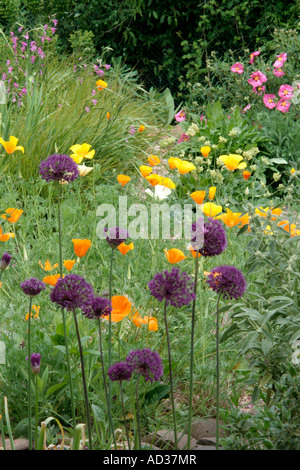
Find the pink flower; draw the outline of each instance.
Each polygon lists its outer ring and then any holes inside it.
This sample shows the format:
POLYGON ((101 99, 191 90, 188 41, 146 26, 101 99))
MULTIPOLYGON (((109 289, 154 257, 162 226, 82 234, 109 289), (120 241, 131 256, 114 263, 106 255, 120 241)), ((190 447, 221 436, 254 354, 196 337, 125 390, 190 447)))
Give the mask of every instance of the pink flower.
POLYGON ((175 115, 175 119, 178 123, 179 122, 185 121, 186 116, 183 110, 181 110, 176 114, 175 115))
POLYGON ((291 99, 293 96, 293 87, 289 85, 285 84, 283 85, 281 85, 279 89, 278 94, 280 98, 291 99))
POLYGON ((90 111, 90 108, 87 106, 86 105, 85 110, 87 113, 90 111))
POLYGON ((256 51, 250 54, 250 59, 249 63, 252 64, 254 63, 254 59, 256 55, 257 57, 260 53, 260 51, 256 51))
POLYGON ((277 106, 277 110, 278 110, 284 113, 288 111, 291 104, 291 102, 290 101, 283 98, 281 98, 278 103, 277 106))
POLYGON ((243 114, 251 108, 251 104, 250 103, 243 109, 242 114, 243 114))
POLYGON ((267 108, 272 109, 276 107, 277 105, 275 99, 276 101, 276 95, 272 94, 265 94, 263 98, 263 101, 265 105, 267 108))
POLYGON ((284 75, 285 75, 285 73, 282 68, 275 68, 273 72, 274 75, 278 77, 280 77, 284 75))
POLYGON ((248 83, 254 87, 258 87, 262 85, 263 83, 267 81, 267 77, 261 72, 259 71, 255 71, 251 76, 249 80, 248 78, 248 83))
POLYGON ((182 134, 181 135, 178 141, 176 142, 179 144, 185 141, 189 141, 190 139, 188 135, 184 133, 182 134))
POLYGON ((205 125, 207 122, 207 120, 203 114, 202 116, 201 114, 200 119, 201 124, 204 119, 205 125))
POLYGON ((281 54, 276 56, 277 58, 278 59, 274 62, 273 67, 277 68, 282 66, 282 65, 287 59, 287 53, 283 53, 281 54))
POLYGON ((103 65, 106 70, 108 71, 108 69, 112 66, 108 64, 105 64, 103 65))
POLYGON ((234 66, 233 64, 230 70, 235 73, 242 74, 244 70, 243 68, 243 64, 239 63, 235 63, 234 66))
POLYGON ((259 95, 261 95, 265 93, 265 86, 260 86, 258 87, 254 87, 253 86, 252 91, 255 93, 259 95))

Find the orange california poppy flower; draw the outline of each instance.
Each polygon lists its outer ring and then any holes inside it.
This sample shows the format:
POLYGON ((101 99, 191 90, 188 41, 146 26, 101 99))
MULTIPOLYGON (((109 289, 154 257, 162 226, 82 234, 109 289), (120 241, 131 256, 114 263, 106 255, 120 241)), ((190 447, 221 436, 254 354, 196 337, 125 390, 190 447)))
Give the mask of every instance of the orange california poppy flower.
POLYGON ((167 259, 171 264, 174 264, 184 259, 188 259, 187 258, 182 251, 176 248, 173 248, 169 250, 164 249, 167 259))
POLYGON ((158 329, 158 322, 156 317, 149 316, 145 316, 143 319, 143 323, 147 325, 148 325, 148 330, 151 331, 157 331, 158 329))
POLYGON ((180 160, 178 157, 170 157, 168 160, 169 166, 171 170, 172 168, 172 170, 177 168, 177 163, 181 161, 180 160))
POLYGON ((19 209, 13 208, 7 208, 5 212, 10 215, 9 217, 5 214, 4 214, 1 216, 2 218, 7 220, 12 223, 13 223, 17 222, 23 212, 24 211, 19 209))
POLYGON ((206 195, 206 191, 196 191, 192 193, 190 195, 194 201, 198 204, 202 204, 204 200, 206 195))
POLYGON ((205 158, 208 156, 211 151, 211 148, 208 146, 202 146, 200 150, 202 154, 205 158))
MULTIPOLYGON (((35 318, 35 319, 39 318, 39 314, 40 306, 32 305, 32 309, 30 318, 35 318), (33 313, 34 312, 36 313, 33 313)), ((27 313, 25 317, 25 321, 28 321, 29 319, 29 313, 27 313)))
POLYGON ((74 250, 76 255, 81 258, 81 257, 85 256, 88 250, 91 246, 92 244, 90 240, 88 239, 72 239, 72 241, 74 245, 74 250))
POLYGON ((130 314, 132 304, 128 299, 128 298, 124 296, 113 296, 111 299, 112 308, 111 317, 111 321, 115 322, 119 322, 120 321, 124 318, 130 314))
POLYGON ((108 86, 106 82, 102 80, 98 80, 97 82, 96 80, 96 85, 98 90, 100 91, 108 86))
POLYGON ((148 176, 144 178, 153 186, 156 186, 158 184, 162 185, 162 176, 155 174, 151 174, 148 176))
POLYGON ((241 218, 240 220, 241 213, 235 213, 228 208, 226 210, 227 212, 216 217, 216 219, 221 219, 224 223, 227 226, 231 228, 241 223, 241 218))
POLYGON ((139 167, 141 173, 144 178, 148 176, 152 173, 152 168, 146 165, 143 165, 139 167))
POLYGON ((108 111, 106 114, 106 118, 109 120, 111 117, 111 113, 108 111))
POLYGON ((136 325, 134 326, 141 327, 143 323, 143 319, 140 314, 136 311, 135 312, 131 318, 131 321, 136 325))
MULTIPOLYGON (((249 225, 250 221, 250 217, 248 213, 245 214, 239 218, 240 220, 240 227, 241 227, 248 224, 249 225)), ((250 231, 250 227, 249 226, 249 231, 250 231)))
POLYGON ((17 146, 18 140, 16 137, 12 136, 10 136, 9 141, 4 141, 3 138, 0 138, 0 144, 2 144, 5 150, 8 154, 12 154, 13 152, 17 150, 21 150, 24 154, 24 148, 21 146, 17 146))
MULTIPOLYGON (((196 250, 191 246, 188 247, 188 248, 191 253, 194 259, 195 257, 196 259, 196 254, 198 250, 196 250)), ((198 259, 201 255, 198 251, 198 259)))
POLYGON ((145 126, 144 125, 140 125, 139 130, 138 128, 138 132, 141 132, 145 130, 145 126))
POLYGON ((246 180, 248 180, 251 175, 252 174, 248 171, 247 170, 243 171, 243 178, 246 180))
POLYGON ((279 222, 277 225, 284 229, 285 231, 289 232, 292 237, 299 235, 300 235, 300 230, 296 228, 296 225, 292 223, 291 225, 287 220, 286 220, 279 222))
POLYGON ((0 227, 0 241, 5 242, 9 239, 15 237, 15 234, 13 233, 7 232, 9 233, 2 233, 2 227, 0 227))
POLYGON ((265 207, 267 208, 260 207, 255 209, 256 210, 254 211, 262 217, 266 218, 267 216, 268 211, 271 211, 271 214, 275 217, 271 217, 271 220, 275 220, 278 218, 282 211, 282 209, 278 208, 272 209, 274 208, 265 207))
POLYGON ((212 186, 214 187, 210 187, 209 190, 209 199, 212 200, 214 199, 216 191, 216 187, 212 186))
POLYGON ((64 259, 63 264, 68 271, 72 270, 73 267, 75 263, 75 260, 65 260, 64 259))
POLYGON ((120 175, 117 176, 117 178, 118 182, 122 185, 120 186, 124 186, 132 179, 129 176, 120 174, 120 175))
POLYGON ((41 268, 46 271, 50 271, 58 267, 58 263, 57 263, 52 266, 51 265, 50 261, 47 259, 44 266, 43 265, 41 261, 38 262, 40 263, 38 263, 41 268))
POLYGON ((154 155, 150 155, 148 158, 148 161, 151 166, 155 166, 159 164, 160 162, 160 160, 158 156, 154 155))
POLYGON ((57 281, 60 277, 60 274, 55 274, 51 275, 44 277, 43 282, 49 285, 54 286, 56 285, 57 281))
POLYGON ((122 255, 126 255, 128 252, 128 251, 133 250, 134 246, 134 244, 132 242, 127 245, 123 242, 116 248, 118 248, 122 255))

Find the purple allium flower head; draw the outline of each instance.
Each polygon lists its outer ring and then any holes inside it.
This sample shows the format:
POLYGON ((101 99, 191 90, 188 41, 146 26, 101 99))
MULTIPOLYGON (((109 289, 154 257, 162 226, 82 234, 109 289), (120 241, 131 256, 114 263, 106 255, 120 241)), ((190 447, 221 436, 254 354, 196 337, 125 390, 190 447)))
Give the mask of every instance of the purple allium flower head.
POLYGON ((7 252, 5 252, 2 257, 0 261, 0 270, 3 271, 9 266, 12 256, 7 252))
POLYGON ((78 275, 74 274, 69 274, 64 277, 59 279, 55 285, 50 295, 51 301, 57 304, 63 308, 65 308, 69 311, 74 309, 79 308, 83 309, 86 305, 86 304, 90 304, 94 296, 92 287, 85 279, 78 275))
POLYGON ((190 303, 195 298, 194 287, 194 283, 191 277, 185 272, 181 272, 179 268, 173 267, 171 271, 164 271, 156 274, 152 280, 148 284, 150 293, 160 301, 165 300, 167 305, 170 304, 175 307, 179 308, 190 303))
POLYGON ((109 229, 105 226, 104 232, 107 233, 108 231, 108 237, 107 235, 106 239, 108 243, 112 248, 116 248, 118 246, 123 242, 124 242, 129 238, 129 234, 127 230, 116 226, 109 229))
POLYGON ((70 156, 66 155, 58 154, 54 154, 49 156, 46 160, 40 163, 40 168, 39 172, 43 178, 48 182, 51 181, 59 181, 63 180, 69 182, 75 180, 79 175, 79 171, 77 165, 70 156))
POLYGON ((193 245, 193 249, 197 250, 201 255, 205 257, 209 257, 221 254, 225 250, 227 246, 227 241, 226 232, 223 226, 219 220, 214 219, 210 217, 205 221, 200 217, 196 222, 192 224, 192 236, 191 241, 193 245))
POLYGON ((35 278, 30 278, 21 283, 20 286, 24 293, 29 296, 32 297, 37 296, 41 291, 45 289, 45 284, 41 281, 35 278))
POLYGON ((126 363, 130 370, 132 374, 142 374, 146 381, 151 381, 149 382, 157 381, 161 378, 163 374, 163 370, 162 361, 158 353, 147 348, 144 348, 140 350, 139 349, 131 351, 128 355, 126 359, 126 363))
POLYGON ((245 278, 243 274, 240 270, 233 266, 222 265, 211 270, 210 274, 207 276, 206 281, 211 289, 224 296, 224 298, 231 299, 237 299, 241 297, 246 290, 247 285, 245 278))
POLYGON ((99 296, 93 298, 90 303, 85 305, 82 312, 87 318, 92 319, 99 319, 99 318, 108 316, 111 313, 112 309, 111 301, 107 298, 104 298, 99 296))
POLYGON ((131 366, 129 366, 126 362, 122 361, 112 365, 108 370, 108 375, 111 381, 117 381, 130 380, 132 376, 132 371, 131 366))
POLYGON ((34 374, 39 374, 40 370, 41 356, 39 353, 32 353, 31 356, 31 369, 34 374))

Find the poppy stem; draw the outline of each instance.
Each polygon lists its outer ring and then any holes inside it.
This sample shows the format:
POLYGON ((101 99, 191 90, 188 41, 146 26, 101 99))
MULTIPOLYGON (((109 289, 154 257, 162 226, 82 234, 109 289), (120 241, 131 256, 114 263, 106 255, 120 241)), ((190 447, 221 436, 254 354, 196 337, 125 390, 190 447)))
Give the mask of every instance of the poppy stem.
POLYGON ((30 342, 31 334, 31 319, 32 301, 32 297, 30 296, 29 312, 28 323, 28 434, 29 446, 29 450, 32 450, 32 434, 31 415, 31 340, 30 342))
POLYGON ((191 331, 191 340, 190 363, 190 372, 189 395, 189 406, 188 427, 188 431, 187 450, 191 450, 191 437, 192 415, 192 409, 193 387, 193 383, 194 361, 194 347, 195 325, 195 320, 196 298, 197 291, 198 271, 199 259, 198 252, 197 250, 195 260, 195 281, 194 288, 195 298, 193 301, 192 308, 191 331))
POLYGON ((136 386, 136 416, 137 424, 138 442, 138 449, 136 450, 141 450, 141 435, 140 422, 139 403, 139 382, 140 374, 138 374, 136 386))
POLYGON ((219 377, 220 375, 219 371, 220 367, 219 360, 219 305, 221 296, 221 292, 218 297, 217 303, 216 322, 216 380, 217 384, 216 389, 216 450, 219 450, 219 405, 220 385, 220 381, 219 377))
MULTIPOLYGON (((66 358, 68 371, 69 385, 70 391, 71 407, 73 428, 75 431, 76 423, 74 400, 72 380, 70 361, 69 355, 68 340, 66 326, 65 312, 62 308, 62 316, 63 324, 64 338, 66 353, 66 358)), ((61 212, 61 189, 62 189, 60 184, 58 184, 58 202, 57 206, 58 210, 58 221, 59 243, 59 262, 60 278, 64 277, 63 276, 63 269, 62 246, 62 235, 61 212)))
POLYGON ((175 450, 178 450, 177 429, 176 428, 176 419, 175 404, 174 399, 173 382, 172 371, 171 356, 171 352, 169 334, 167 318, 167 305, 165 301, 164 308, 164 318, 165 326, 167 341, 168 352, 169 368, 170 381, 171 393, 172 410, 173 416, 174 439, 175 443, 175 450))
POLYGON ((39 374, 35 374, 35 449, 37 449, 38 437, 38 384, 37 375, 39 374))
POLYGON ((77 318, 75 309, 73 309, 73 313, 76 330, 77 337, 79 349, 81 364, 82 377, 84 392, 85 399, 86 417, 88 431, 89 439, 89 450, 92 450, 92 440, 91 423, 89 405, 87 386, 86 381, 84 363, 83 354, 79 331, 77 318))
POLYGON ((113 425, 109 399, 108 395, 106 379, 104 367, 103 350, 102 340, 101 323, 101 319, 100 317, 98 321, 99 331, 99 336, 100 354, 102 370, 103 379, 105 394, 108 410, 109 421, 110 427, 112 431, 112 434, 114 442, 115 449, 117 448, 116 446, 116 442, 113 425))

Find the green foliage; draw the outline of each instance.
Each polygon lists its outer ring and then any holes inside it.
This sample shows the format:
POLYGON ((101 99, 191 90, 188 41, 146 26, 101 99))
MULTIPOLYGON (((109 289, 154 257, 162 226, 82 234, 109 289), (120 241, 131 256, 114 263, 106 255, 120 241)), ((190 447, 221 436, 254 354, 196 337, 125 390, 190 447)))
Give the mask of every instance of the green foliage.
POLYGON ((72 50, 77 58, 84 56, 85 58, 95 56, 94 38, 94 34, 90 31, 85 31, 79 30, 70 35, 70 39, 69 39, 71 46, 72 50))

